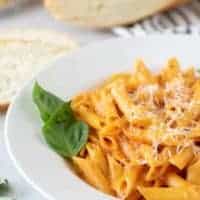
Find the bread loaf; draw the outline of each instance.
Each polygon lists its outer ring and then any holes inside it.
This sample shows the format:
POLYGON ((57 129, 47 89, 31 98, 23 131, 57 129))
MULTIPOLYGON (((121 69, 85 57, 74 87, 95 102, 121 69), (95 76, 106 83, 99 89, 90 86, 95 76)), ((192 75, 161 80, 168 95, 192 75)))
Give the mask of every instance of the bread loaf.
POLYGON ((191 0, 86 0, 45 0, 45 5, 56 18, 76 24, 99 28, 117 26, 115 25, 129 24, 137 21, 160 11, 169 9, 185 3, 191 0))
POLYGON ((15 95, 21 86, 22 87, 25 82, 32 78, 34 74, 35 74, 45 67, 47 63, 51 62, 67 52, 75 48, 76 44, 68 38, 66 34, 62 33, 58 33, 53 31, 39 30, 0 30, 0 112, 5 111, 15 95))

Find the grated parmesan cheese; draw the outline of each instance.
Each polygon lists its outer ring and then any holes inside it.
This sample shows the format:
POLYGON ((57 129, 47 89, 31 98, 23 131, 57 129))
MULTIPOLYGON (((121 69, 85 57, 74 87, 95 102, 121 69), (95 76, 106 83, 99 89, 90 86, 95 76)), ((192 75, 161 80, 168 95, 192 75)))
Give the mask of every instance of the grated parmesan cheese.
MULTIPOLYGON (((145 116, 149 117, 152 121, 147 130, 151 132, 147 137, 150 141, 152 146, 154 159, 157 160, 159 156, 159 146, 168 142, 174 143, 175 148, 176 148, 174 153, 178 153, 182 152, 185 148, 191 146, 195 153, 200 153, 200 147, 194 144, 188 136, 191 132, 193 128, 198 127, 200 128, 199 122, 192 118, 200 116, 200 101, 192 99, 192 93, 191 86, 188 86, 181 72, 177 77, 168 82, 163 85, 159 85, 159 83, 141 85, 131 93, 129 95, 134 105, 141 106, 144 112, 139 113, 137 114, 141 114, 140 117, 145 116), (160 105, 155 103, 155 98, 161 90, 161 95, 158 96, 159 100, 164 104, 160 105)), ((169 157, 173 156, 171 151, 169 149, 167 153, 169 157)), ((148 162, 145 159, 142 163, 148 162)), ((134 126, 133 131, 134 133, 134 126)))

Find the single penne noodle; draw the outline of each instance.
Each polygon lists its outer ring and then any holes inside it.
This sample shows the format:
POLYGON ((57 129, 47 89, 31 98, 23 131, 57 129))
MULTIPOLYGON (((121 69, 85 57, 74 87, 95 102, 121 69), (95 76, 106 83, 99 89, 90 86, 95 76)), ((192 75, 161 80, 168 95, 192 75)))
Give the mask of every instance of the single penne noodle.
POLYGON ((85 159, 77 157, 74 157, 73 160, 74 164, 75 164, 82 175, 86 181, 90 184, 106 193, 113 194, 113 190, 111 189, 110 184, 108 177, 105 176, 102 172, 98 165, 96 165, 93 161, 89 159, 85 159))
POLYGON ((167 64, 161 73, 161 77, 162 81, 166 82, 169 81, 173 80, 174 78, 178 78, 177 77, 180 73, 181 72, 180 69, 180 65, 177 59, 176 58, 172 58, 168 60, 167 64))
POLYGON ((100 144, 102 147, 104 149, 109 152, 114 151, 119 149, 119 145, 116 139, 116 137, 109 135, 100 135, 100 144))
POLYGON ((183 151, 179 153, 178 153, 172 157, 170 158, 169 162, 173 165, 177 167, 181 170, 185 168, 194 157, 194 153, 192 149, 192 147, 188 147, 184 149, 183 150, 183 151))
POLYGON ((88 108, 84 106, 80 106, 78 112, 79 117, 89 124, 89 125, 95 129, 99 130, 100 129, 105 125, 105 122, 103 118, 99 116, 94 112, 92 111, 88 108))
POLYGON ((194 163, 187 168, 187 181, 188 181, 193 184, 198 185, 200 185, 200 177, 199 179, 200 173, 200 159, 194 163))
POLYGON ((166 184, 170 187, 184 187, 191 186, 192 184, 188 182, 174 172, 171 172, 167 174, 166 177, 166 184))
POLYGON ((107 177, 108 175, 108 165, 107 160, 104 153, 100 147, 100 146, 96 144, 88 143, 86 147, 88 152, 88 159, 89 159, 99 167, 104 175, 107 177))
POLYGON ((134 76, 138 81, 140 84, 149 83, 154 83, 156 80, 155 76, 153 75, 141 59, 137 59, 135 62, 134 67, 134 76))
POLYGON ((200 197, 200 188, 198 187, 138 187, 139 191, 145 199, 146 200, 187 200, 189 199, 194 200, 198 200, 200 197))

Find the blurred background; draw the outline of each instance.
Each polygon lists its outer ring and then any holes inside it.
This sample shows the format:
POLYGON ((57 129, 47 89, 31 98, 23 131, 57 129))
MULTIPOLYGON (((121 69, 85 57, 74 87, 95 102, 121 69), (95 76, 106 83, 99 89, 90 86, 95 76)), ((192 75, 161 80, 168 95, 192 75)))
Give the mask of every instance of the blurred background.
POLYGON ((48 10, 44 8, 43 4, 44 4, 42 0, 13 0, 6 6, 2 6, 0 13, 0 29, 18 28, 18 29, 22 28, 52 29, 59 31, 66 32, 80 44, 86 44, 89 42, 98 41, 96 40, 106 39, 114 35, 108 30, 100 31, 95 30, 91 30, 87 28, 70 25, 65 22, 60 21, 55 19, 48 11, 48 10))
MULTIPOLYGON (((154 14, 149 17, 145 17, 144 19, 135 22, 124 26, 119 24, 115 26, 104 29, 96 27, 90 27, 84 28, 84 26, 70 25, 74 23, 72 23, 67 21, 63 22, 54 18, 54 13, 50 12, 46 9, 42 0, 2 0, 3 3, 0 3, 0 28, 7 28, 14 27, 20 28, 24 27, 29 28, 42 28, 55 29, 59 31, 63 31, 67 32, 80 43, 83 44, 115 36, 130 37, 136 35, 142 35, 160 33, 181 33, 200 34, 200 0, 191 0, 187 1, 186 5, 181 5, 171 9, 166 8, 166 12, 153 12, 154 14)), ((185 0, 180 0, 183 1, 185 4, 185 0)), ((167 2, 172 0, 166 0, 167 2)), ((69 12, 67 10, 63 12, 69 12)), ((157 2, 162 0, 158 0, 157 2)))
MULTIPOLYGON (((66 21, 56 19, 44 6, 42 0, 0 0, 0 33, 2 29, 20 29, 24 28, 29 29, 43 29, 54 30, 67 33, 71 39, 77 42, 81 46, 83 46, 98 41, 114 37, 124 37, 145 36, 151 34, 191 34, 200 35, 200 0, 193 0, 187 4, 181 5, 173 9, 169 9, 165 12, 156 12, 152 15, 134 23, 129 23, 128 25, 118 24, 108 28, 89 27, 73 25, 66 20, 66 21)), ((43 198, 26 183, 18 174, 8 156, 4 142, 3 136, 3 132, 5 117, 5 113, 0 115, 0 177, 8 179, 10 184, 10 190, 6 191, 6 195, 12 197, 11 199, 28 200, 42 200, 43 198)), ((2 194, 0 190, 0 200, 2 194)), ((67 11, 63 10, 65 15, 67 11)), ((53 0, 56 2, 61 0, 53 0)), ((0 80, 0 86, 1 84, 1 78, 0 80)))

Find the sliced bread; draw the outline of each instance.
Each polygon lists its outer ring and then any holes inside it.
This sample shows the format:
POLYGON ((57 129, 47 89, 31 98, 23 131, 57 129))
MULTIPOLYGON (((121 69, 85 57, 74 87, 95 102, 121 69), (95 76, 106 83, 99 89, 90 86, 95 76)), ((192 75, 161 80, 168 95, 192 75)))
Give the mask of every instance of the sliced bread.
POLYGON ((86 0, 45 0, 45 5, 56 18, 73 23, 88 26, 99 28, 111 27, 116 25, 129 24, 137 21, 160 11, 169 9, 169 8, 178 6, 192 0, 86 0))
POLYGON ((0 112, 7 110, 8 106, 12 100, 16 93, 23 84, 34 76, 38 72, 45 67, 47 63, 51 62, 71 50, 78 46, 64 33, 60 33, 52 31, 44 30, 12 30, 0 30, 0 112))

